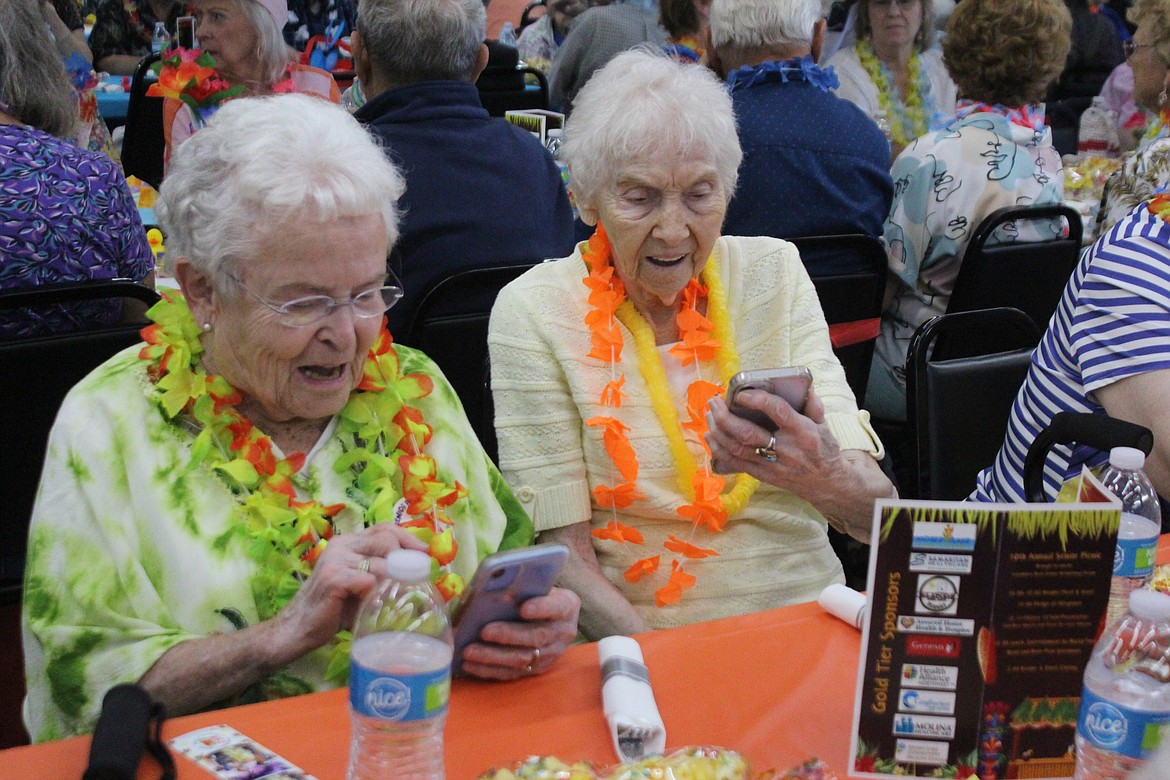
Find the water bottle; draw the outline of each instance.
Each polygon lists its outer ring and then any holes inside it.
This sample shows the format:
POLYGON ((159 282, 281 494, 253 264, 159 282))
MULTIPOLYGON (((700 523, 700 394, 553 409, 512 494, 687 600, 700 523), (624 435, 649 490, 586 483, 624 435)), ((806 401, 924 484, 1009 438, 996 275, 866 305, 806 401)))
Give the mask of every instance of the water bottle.
POLYGON ((893 156, 893 132, 892 127, 884 110, 879 109, 874 115, 873 120, 886 139, 891 155, 891 159, 893 156))
POLYGON ((1122 503, 1122 513, 1114 559, 1114 565, 1106 621, 1111 622, 1125 614, 1129 593, 1149 582, 1154 570, 1158 540, 1161 528, 1161 516, 1158 495, 1143 470, 1145 455, 1141 450, 1128 447, 1116 447, 1111 450, 1108 464, 1101 474, 1101 481, 1122 503))
POLYGON ((498 40, 499 44, 515 48, 517 47, 517 38, 511 21, 504 23, 499 33, 498 40))
POLYGON ((1163 739, 1170 739, 1170 596, 1150 589, 1139 589, 1130 594, 1127 614, 1104 633, 1094 650, 1085 673, 1075 740, 1077 753, 1075 780, 1122 780, 1149 759, 1163 739))
POLYGON ((449 695, 453 649, 452 635, 443 599, 430 584, 431 559, 425 552, 399 549, 386 556, 387 578, 378 584, 363 603, 356 618, 351 656, 350 701, 353 734, 348 775, 349 780, 444 780, 443 733, 449 695))
POLYGON ((354 113, 366 103, 366 99, 362 90, 359 79, 355 77, 351 85, 342 94, 340 100, 340 105, 350 113, 354 113))
POLYGON ((159 21, 155 23, 151 46, 153 53, 160 53, 164 52, 171 42, 171 37, 166 28, 165 22, 159 21))

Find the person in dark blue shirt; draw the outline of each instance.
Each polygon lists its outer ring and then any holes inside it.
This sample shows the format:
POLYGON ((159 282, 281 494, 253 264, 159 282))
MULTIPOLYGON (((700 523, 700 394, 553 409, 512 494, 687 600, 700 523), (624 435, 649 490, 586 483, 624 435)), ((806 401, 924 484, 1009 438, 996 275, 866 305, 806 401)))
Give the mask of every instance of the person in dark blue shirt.
POLYGON ((368 100, 354 116, 385 144, 385 152, 405 176, 407 191, 399 203, 403 213, 401 235, 390 264, 403 283, 405 298, 389 312, 391 332, 404 335, 418 299, 430 286, 456 271, 476 267, 535 262, 570 255, 574 246, 572 210, 555 161, 531 133, 488 114, 481 104, 474 81, 486 64, 485 13, 481 0, 362 0, 352 45, 356 71, 368 100))
MULTIPOLYGON (((816 0, 714 0, 710 15, 711 49, 707 52, 713 67, 728 78, 744 157, 735 196, 729 205, 723 228, 724 235, 788 237, 862 232, 880 238, 892 197, 889 142, 873 122, 856 106, 831 94, 837 77, 816 65, 826 27, 816 0)), ((854 264, 836 256, 802 257, 811 276, 870 270, 865 262, 854 264)))

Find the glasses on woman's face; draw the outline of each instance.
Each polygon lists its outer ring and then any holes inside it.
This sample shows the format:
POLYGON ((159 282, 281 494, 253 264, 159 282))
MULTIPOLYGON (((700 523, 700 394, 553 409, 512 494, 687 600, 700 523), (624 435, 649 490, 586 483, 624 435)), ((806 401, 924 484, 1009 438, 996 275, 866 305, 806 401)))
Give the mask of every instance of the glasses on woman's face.
POLYGON ((888 12, 894 6, 903 10, 911 7, 921 1, 919 0, 870 0, 870 6, 884 12, 888 12))
POLYGON ((1131 39, 1123 42, 1122 44, 1124 55, 1127 59, 1131 58, 1140 48, 1152 48, 1154 44, 1140 44, 1131 39))
POLYGON ((289 327, 304 327, 316 324, 330 316, 336 309, 347 306, 352 308, 355 316, 362 318, 380 317, 404 296, 401 286, 394 284, 386 284, 381 287, 365 291, 349 298, 339 299, 324 295, 305 296, 280 304, 269 301, 253 291, 233 275, 232 279, 254 298, 275 313, 282 324, 289 327))

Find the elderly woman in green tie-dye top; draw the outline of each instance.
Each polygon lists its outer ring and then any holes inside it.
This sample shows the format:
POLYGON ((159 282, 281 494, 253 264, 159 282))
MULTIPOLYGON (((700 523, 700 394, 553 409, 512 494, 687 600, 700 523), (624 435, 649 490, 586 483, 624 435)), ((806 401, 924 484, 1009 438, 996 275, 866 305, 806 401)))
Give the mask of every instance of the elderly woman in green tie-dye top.
MULTIPOLYGON (((403 190, 402 178, 354 120, 337 107, 302 95, 234 100, 176 154, 158 207, 182 292, 153 307, 143 344, 112 357, 70 392, 54 425, 31 529, 24 610, 27 677, 26 725, 38 741, 92 730, 106 689, 121 682, 139 682, 173 714, 342 685, 348 668, 344 635, 362 598, 384 572, 384 554, 398 547, 428 550, 439 591, 453 596, 487 553, 531 543, 533 525, 479 445, 451 388, 424 354, 393 344, 382 315, 402 293, 387 277, 385 259, 397 235, 396 200, 403 190)), ((490 624, 462 656, 466 673, 505 679, 546 669, 575 637, 578 600, 571 592, 558 590, 524 603, 521 622, 490 624)))

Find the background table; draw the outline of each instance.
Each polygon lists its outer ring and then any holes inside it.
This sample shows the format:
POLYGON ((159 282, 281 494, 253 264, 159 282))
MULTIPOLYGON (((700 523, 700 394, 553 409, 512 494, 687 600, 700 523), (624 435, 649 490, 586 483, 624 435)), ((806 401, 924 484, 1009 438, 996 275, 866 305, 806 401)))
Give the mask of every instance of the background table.
POLYGON ((129 77, 124 78, 120 76, 106 76, 103 80, 103 84, 125 85, 123 91, 110 92, 99 90, 95 92, 98 108, 103 118, 109 126, 113 127, 125 123, 127 116, 129 100, 129 77))

